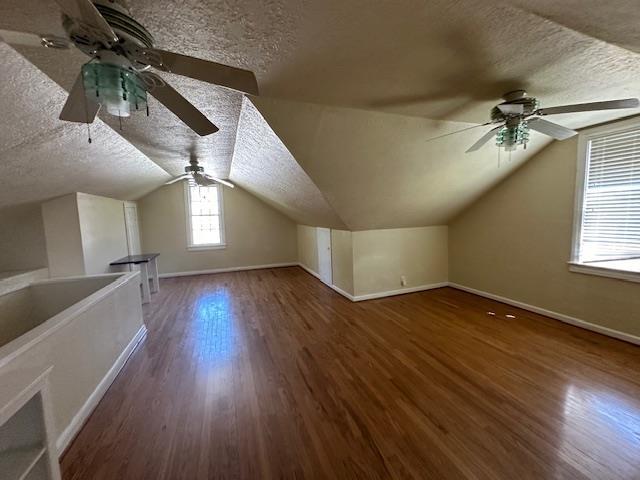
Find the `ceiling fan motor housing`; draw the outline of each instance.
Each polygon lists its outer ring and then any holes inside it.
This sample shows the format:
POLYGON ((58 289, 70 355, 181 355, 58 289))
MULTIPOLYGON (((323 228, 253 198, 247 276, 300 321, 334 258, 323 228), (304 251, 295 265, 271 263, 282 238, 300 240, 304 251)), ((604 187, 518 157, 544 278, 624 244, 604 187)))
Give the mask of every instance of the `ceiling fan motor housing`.
POLYGON ((106 51, 127 59, 129 64, 134 64, 138 70, 148 69, 150 65, 137 63, 136 59, 141 58, 140 52, 149 48, 153 48, 154 40, 151 34, 142 25, 132 18, 124 5, 112 0, 99 0, 92 3, 117 36, 117 41, 105 37, 103 32, 98 31, 94 28, 68 16, 63 14, 63 26, 78 49, 89 56, 98 57, 106 51))
POLYGON ((500 123, 508 120, 508 118, 515 117, 525 118, 534 114, 538 110, 540 106, 537 98, 525 96, 515 100, 504 102, 499 106, 508 105, 522 105, 523 107, 522 113, 512 114, 511 115, 503 113, 498 106, 493 107, 491 111, 491 121, 494 123, 500 123))
POLYGON ((198 164, 197 160, 191 160, 189 165, 185 167, 184 168, 185 173, 192 173, 190 174, 203 173, 204 171, 204 167, 198 165, 198 164))

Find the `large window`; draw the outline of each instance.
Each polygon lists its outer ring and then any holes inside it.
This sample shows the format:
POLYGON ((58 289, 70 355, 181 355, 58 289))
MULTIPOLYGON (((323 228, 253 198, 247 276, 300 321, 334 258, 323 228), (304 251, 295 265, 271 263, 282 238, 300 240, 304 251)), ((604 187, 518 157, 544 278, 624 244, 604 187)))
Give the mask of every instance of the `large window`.
POLYGON ((185 199, 187 214, 187 221, 188 249, 195 249, 220 248, 225 246, 222 198, 222 190, 219 185, 209 186, 197 186, 185 182, 185 199))
POLYGON ((576 204, 577 208, 572 261, 575 270, 635 280, 640 280, 640 123, 636 120, 593 129, 581 135, 580 140, 576 204))

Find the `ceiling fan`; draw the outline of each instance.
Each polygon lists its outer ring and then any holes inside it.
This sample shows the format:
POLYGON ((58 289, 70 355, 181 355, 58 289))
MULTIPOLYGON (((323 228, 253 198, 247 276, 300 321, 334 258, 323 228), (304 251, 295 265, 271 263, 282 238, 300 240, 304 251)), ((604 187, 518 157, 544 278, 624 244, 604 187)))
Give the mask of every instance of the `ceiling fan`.
POLYGON ((188 180, 190 184, 194 184, 200 186, 211 186, 217 184, 221 184, 230 188, 234 188, 234 184, 228 181, 229 180, 220 179, 204 173, 204 167, 200 166, 197 159, 190 159, 190 165, 184 168, 185 174, 179 176, 165 183, 167 185, 175 183, 179 181, 188 180))
POLYGON ((90 57, 90 61, 83 65, 60 115, 62 120, 89 124, 93 122, 101 106, 105 107, 109 114, 127 118, 132 110, 146 110, 148 116, 147 94, 150 94, 182 120, 188 126, 202 137, 219 131, 200 111, 159 76, 151 71, 152 67, 159 70, 181 75, 258 96, 258 88, 255 75, 250 71, 154 48, 154 40, 150 33, 131 16, 123 0, 55 0, 63 11, 62 23, 68 37, 0 30, 0 39, 10 44, 32 46, 40 46, 53 49, 68 49, 72 45, 90 57))
POLYGON ((551 137, 557 140, 563 140, 576 135, 576 131, 546 120, 540 117, 558 114, 616 109, 633 108, 640 106, 640 101, 636 98, 568 105, 544 108, 540 108, 540 102, 534 97, 529 97, 525 90, 517 90, 503 95, 504 102, 494 107, 491 111, 491 121, 487 123, 451 133, 457 133, 477 127, 498 124, 487 132, 466 151, 466 153, 477 151, 494 136, 498 147, 503 147, 508 151, 513 151, 521 144, 525 149, 529 139, 530 129, 551 137))

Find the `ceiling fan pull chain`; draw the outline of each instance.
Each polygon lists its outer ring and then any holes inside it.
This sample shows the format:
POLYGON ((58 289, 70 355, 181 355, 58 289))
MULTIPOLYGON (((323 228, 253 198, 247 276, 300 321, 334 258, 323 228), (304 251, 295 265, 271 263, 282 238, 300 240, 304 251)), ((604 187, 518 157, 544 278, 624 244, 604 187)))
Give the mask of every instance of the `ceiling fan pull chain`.
POLYGON ((90 127, 88 108, 88 101, 86 95, 86 90, 84 86, 84 81, 82 85, 82 86, 84 93, 83 97, 84 99, 85 116, 86 120, 87 129, 88 137, 88 143, 91 144, 92 142, 90 127))

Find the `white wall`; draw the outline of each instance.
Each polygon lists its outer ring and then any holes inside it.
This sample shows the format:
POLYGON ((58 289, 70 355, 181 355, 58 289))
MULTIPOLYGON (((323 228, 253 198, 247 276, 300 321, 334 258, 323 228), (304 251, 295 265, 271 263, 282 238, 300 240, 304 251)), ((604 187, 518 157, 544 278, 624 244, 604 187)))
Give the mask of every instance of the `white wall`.
POLYGON ((0 272, 37 269, 47 266, 47 256, 43 221, 39 204, 28 204, 0 209, 0 272))
POLYGON ((110 271, 109 263, 128 254, 123 205, 124 201, 82 193, 73 193, 43 203, 42 208, 48 261, 51 277, 98 274, 110 271))
POLYGON ((310 270, 317 274, 318 272, 317 232, 317 227, 315 227, 304 225, 297 225, 297 254, 298 262, 310 270))
POLYGON ((124 215, 124 201, 82 193, 78 193, 77 197, 84 262, 85 275, 104 273, 110 272, 109 263, 128 254, 124 215))
POLYGON ((140 217, 142 242, 144 251, 161 253, 158 262, 160 273, 176 273, 288 263, 296 263, 296 226, 292 221, 254 196, 238 187, 233 189, 223 188, 223 198, 226 247, 221 249, 187 250, 187 240, 186 217, 183 182, 178 182, 158 189, 138 201, 138 212, 140 217))
POLYGON ((353 235, 351 231, 331 230, 332 274, 333 272, 333 284, 341 290, 352 295, 354 294, 354 272, 353 249, 353 235))

